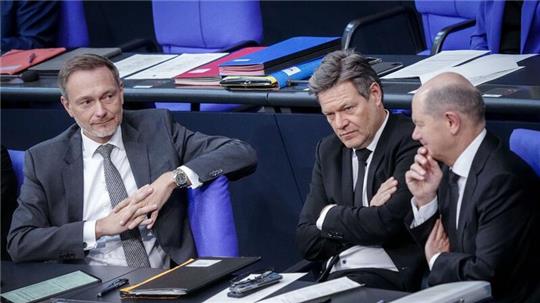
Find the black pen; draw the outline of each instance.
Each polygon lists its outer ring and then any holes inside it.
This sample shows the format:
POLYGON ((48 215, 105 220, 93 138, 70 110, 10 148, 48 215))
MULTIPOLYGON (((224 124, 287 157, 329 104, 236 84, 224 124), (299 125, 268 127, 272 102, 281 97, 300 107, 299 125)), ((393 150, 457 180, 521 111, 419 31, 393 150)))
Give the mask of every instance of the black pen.
POLYGON ((121 278, 114 281, 105 287, 102 291, 97 294, 98 297, 101 297, 107 293, 120 287, 130 282, 129 281, 129 280, 125 278, 121 278))

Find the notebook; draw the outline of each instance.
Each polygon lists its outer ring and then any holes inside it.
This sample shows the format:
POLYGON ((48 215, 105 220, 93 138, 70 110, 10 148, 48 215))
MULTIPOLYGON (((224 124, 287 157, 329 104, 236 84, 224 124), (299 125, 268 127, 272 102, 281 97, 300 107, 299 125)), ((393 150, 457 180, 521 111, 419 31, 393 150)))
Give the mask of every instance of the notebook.
POLYGON ((121 289, 120 292, 121 296, 125 298, 133 297, 140 298, 174 298, 182 296, 204 287, 217 280, 242 268, 259 261, 261 257, 235 257, 231 258, 207 257, 202 258, 191 259, 180 265, 150 278, 137 284, 121 289))
POLYGON ((213 86, 219 86, 221 78, 219 74, 219 65, 229 61, 246 55, 260 50, 264 49, 264 47, 247 47, 237 51, 226 56, 181 74, 175 77, 175 85, 190 85, 213 86))
POLYGON ((104 57, 110 58, 121 53, 121 48, 78 48, 73 50, 56 57, 52 59, 31 67, 29 70, 33 70, 37 71, 41 73, 52 73, 56 74, 61 68, 65 61, 69 59, 78 55, 87 54, 93 54, 100 55, 104 57))
POLYGON ((42 49, 19 50, 12 50, 6 53, 0 57, 0 74, 7 74, 11 75, 16 74, 34 65, 40 65, 39 63, 49 59, 62 53, 65 51, 65 48, 40 48, 42 49))
POLYGON ((281 42, 277 43, 257 52, 229 61, 220 65, 220 74, 223 76, 232 75, 255 76, 269 75, 273 72, 284 69, 288 67, 321 57, 332 51, 336 50, 340 48, 340 38, 336 37, 316 37, 305 36, 301 37, 294 37, 281 42))

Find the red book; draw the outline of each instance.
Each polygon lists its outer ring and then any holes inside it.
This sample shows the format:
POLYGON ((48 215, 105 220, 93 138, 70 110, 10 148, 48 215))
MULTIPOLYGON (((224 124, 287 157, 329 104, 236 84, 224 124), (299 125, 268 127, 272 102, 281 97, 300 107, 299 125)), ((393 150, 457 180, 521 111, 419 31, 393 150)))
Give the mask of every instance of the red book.
POLYGON ((11 75, 16 74, 32 66, 42 62, 59 54, 65 51, 65 48, 39 48, 41 49, 20 50, 14 49, 6 53, 0 57, 0 74, 7 74, 11 75))
POLYGON ((241 49, 226 56, 220 58, 207 64, 200 66, 187 72, 181 74, 175 77, 175 84, 178 85, 209 86, 218 86, 221 79, 219 72, 219 65, 223 63, 243 56, 263 49, 266 47, 248 47, 241 49))

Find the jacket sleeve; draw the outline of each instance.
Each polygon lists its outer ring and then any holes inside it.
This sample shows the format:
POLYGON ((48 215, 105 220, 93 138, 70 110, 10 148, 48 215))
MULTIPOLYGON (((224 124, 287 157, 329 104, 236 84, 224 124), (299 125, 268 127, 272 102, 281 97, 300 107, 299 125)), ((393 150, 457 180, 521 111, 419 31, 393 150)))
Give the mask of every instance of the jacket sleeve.
POLYGON ((49 201, 46 193, 36 174, 36 165, 31 150, 26 152, 25 159, 24 180, 18 201, 19 205, 13 215, 12 224, 8 236, 8 251, 14 262, 33 261, 81 259, 85 257, 83 243, 83 221, 69 223, 58 226, 52 226, 49 214, 55 210, 51 208, 52 203, 49 201))

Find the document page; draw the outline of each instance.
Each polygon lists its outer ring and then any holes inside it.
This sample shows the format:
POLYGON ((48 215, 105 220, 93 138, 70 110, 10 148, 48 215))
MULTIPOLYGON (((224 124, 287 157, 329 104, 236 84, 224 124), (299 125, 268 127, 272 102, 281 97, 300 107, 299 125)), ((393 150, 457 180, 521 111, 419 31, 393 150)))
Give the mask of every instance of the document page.
MULTIPOLYGON (((229 293, 229 288, 227 288, 205 301, 204 303, 247 303, 256 302, 283 288, 288 285, 306 275, 306 273, 281 273, 283 278, 279 282, 275 284, 262 289, 244 297, 240 298, 232 298, 227 296, 228 291, 229 293)), ((251 275, 245 278, 246 279, 251 278, 256 275, 251 275)))
POLYGON ((519 69, 523 67, 518 66, 516 62, 519 61, 519 57, 502 55, 498 54, 494 54, 478 58, 472 61, 459 66, 445 68, 434 72, 425 74, 420 77, 421 82, 424 83, 436 76, 444 72, 453 72, 458 73, 465 77, 475 86, 495 79, 519 69))
POLYGON ((169 79, 178 75, 227 55, 227 53, 212 53, 190 54, 185 53, 172 59, 140 72, 128 77, 127 80, 150 79, 169 79))
POLYGON ((468 50, 455 50, 453 51, 443 51, 407 67, 385 76, 381 79, 390 79, 407 78, 420 77, 425 74, 431 73, 439 70, 455 66, 488 53, 490 51, 468 50))
POLYGON ((27 303, 42 300, 57 294, 86 285, 100 282, 99 279, 84 272, 79 270, 71 273, 60 276, 37 283, 1 294, 2 297, 14 303, 27 303))
POLYGON ((334 294, 355 288, 364 286, 346 277, 343 277, 338 279, 327 281, 322 283, 318 283, 313 285, 296 290, 277 296, 258 302, 262 303, 297 303, 304 302, 315 299, 328 296, 334 294))
POLYGON ((143 70, 160 63, 178 56, 179 55, 161 54, 136 54, 127 58, 115 63, 115 65, 119 71, 121 79, 136 72, 143 70))

